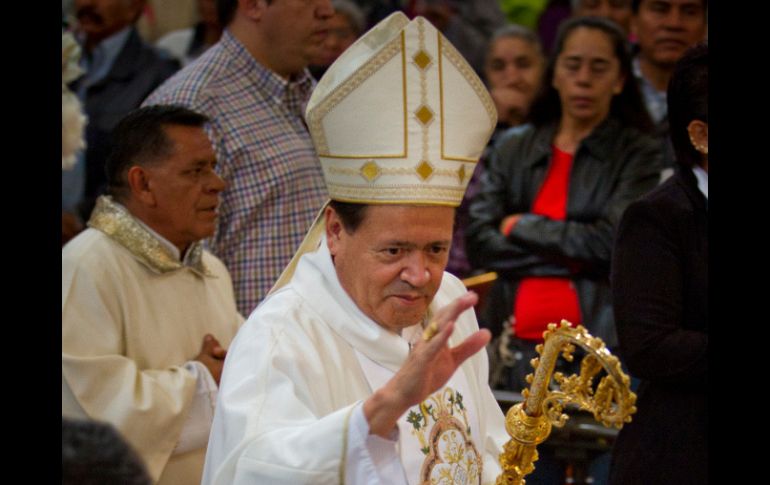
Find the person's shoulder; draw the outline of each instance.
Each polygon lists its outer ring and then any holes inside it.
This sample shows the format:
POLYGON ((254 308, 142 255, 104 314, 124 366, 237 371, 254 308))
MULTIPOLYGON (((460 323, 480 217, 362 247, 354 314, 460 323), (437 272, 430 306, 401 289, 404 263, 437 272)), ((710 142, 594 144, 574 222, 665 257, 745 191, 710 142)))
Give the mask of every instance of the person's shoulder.
POLYGON ((166 50, 179 60, 181 61, 194 35, 194 28, 185 28, 168 32, 155 42, 154 46, 162 50, 166 50))
POLYGON ((624 218, 628 221, 645 218, 650 219, 659 224, 674 223, 693 211, 692 207, 682 186, 679 174, 675 174, 631 204, 624 213, 624 218))
POLYGON ((537 129, 534 125, 530 123, 516 126, 509 128, 499 135, 495 143, 494 147, 498 149, 519 145, 536 136, 537 129))
POLYGON ((270 294, 263 299, 247 318, 247 322, 255 326, 268 328, 273 327, 291 331, 300 328, 305 316, 314 314, 314 312, 308 310, 308 305, 305 299, 290 284, 283 287, 274 293, 270 294), (300 314, 304 318, 297 318, 300 314))
POLYGON ((209 101, 217 98, 226 87, 229 76, 227 65, 223 57, 225 54, 221 48, 220 44, 216 44, 205 52, 199 57, 172 75, 145 100, 144 105, 163 104, 179 104, 200 110, 209 101))
POLYGON ((315 335, 325 329, 319 324, 320 320, 304 298, 292 286, 288 285, 269 295, 259 303, 257 307, 249 314, 238 332, 239 346, 245 346, 249 348, 266 348, 281 347, 283 352, 294 352, 300 349, 307 349, 314 348, 315 335))
POLYGON ((526 162, 541 153, 543 146, 548 146, 548 143, 543 141, 547 136, 547 128, 534 126, 533 124, 528 123, 523 125, 517 126, 512 128, 500 135, 493 148, 493 158, 497 158, 497 162, 508 166, 512 161, 517 164, 526 162))
POLYGON ((616 120, 615 124, 608 134, 609 138, 615 142, 617 146, 624 147, 628 150, 637 150, 642 149, 660 151, 662 150, 661 140, 650 133, 646 133, 633 126, 616 120))
POLYGON ((62 249, 62 280, 63 284, 82 278, 105 284, 109 281, 116 282, 122 281, 128 273, 139 268, 139 263, 135 261, 130 252, 124 247, 97 229, 87 228, 66 244, 62 249))
POLYGON ((674 201, 679 201, 683 202, 687 199, 683 186, 682 174, 677 171, 662 183, 656 187, 638 201, 653 206, 666 204, 670 204, 674 201))
POLYGON ((207 249, 203 249, 202 254, 202 260, 204 264, 214 275, 219 276, 226 275, 229 279, 230 275, 227 268, 223 262, 215 255, 207 249))
POLYGON ((135 68, 145 73, 156 73, 159 75, 167 77, 179 70, 181 64, 171 53, 139 38, 137 48, 139 55, 136 60, 137 63, 135 68))
POLYGON ((104 261, 105 263, 111 260, 109 256, 113 254, 119 246, 101 231, 91 228, 87 228, 67 243, 62 249, 62 265, 104 261))
POLYGON ((445 271, 443 275, 440 290, 442 293, 448 295, 451 299, 461 295, 467 291, 461 280, 456 276, 450 273, 445 271))
POLYGON ((663 167, 663 146, 660 140, 616 118, 609 118, 588 137, 586 144, 590 153, 610 166, 640 176, 645 176, 647 181, 651 181, 653 176, 658 177, 663 167))
POLYGON ((452 301, 468 292, 468 290, 462 281, 457 276, 445 271, 442 280, 439 290, 436 295, 435 299, 437 304, 437 309, 451 303, 452 301))

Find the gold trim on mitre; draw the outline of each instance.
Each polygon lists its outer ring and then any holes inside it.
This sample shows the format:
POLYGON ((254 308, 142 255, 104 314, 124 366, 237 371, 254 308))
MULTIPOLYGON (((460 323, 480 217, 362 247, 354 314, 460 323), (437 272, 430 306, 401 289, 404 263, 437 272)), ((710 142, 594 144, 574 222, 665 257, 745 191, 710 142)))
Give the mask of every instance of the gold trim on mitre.
POLYGON ((477 163, 478 158, 467 157, 447 154, 445 139, 444 78, 443 73, 444 71, 442 57, 446 57, 464 78, 468 84, 474 90, 485 109, 493 130, 497 123, 498 115, 493 101, 488 91, 484 85, 467 62, 451 43, 448 42, 440 32, 437 32, 437 39, 439 52, 438 61, 440 82, 439 80, 439 87, 441 108, 440 113, 441 158, 445 160, 450 160, 477 163))
POLYGON ((331 65, 314 90, 306 109, 306 116, 309 130, 318 155, 324 157, 352 159, 371 158, 406 158, 408 151, 406 69, 405 41, 402 29, 410 23, 408 19, 402 12, 396 12, 375 26, 353 44, 331 65), (323 124, 324 120, 334 108, 399 53, 401 62, 401 91, 403 99, 403 142, 402 149, 393 154, 333 153, 329 146, 323 124))

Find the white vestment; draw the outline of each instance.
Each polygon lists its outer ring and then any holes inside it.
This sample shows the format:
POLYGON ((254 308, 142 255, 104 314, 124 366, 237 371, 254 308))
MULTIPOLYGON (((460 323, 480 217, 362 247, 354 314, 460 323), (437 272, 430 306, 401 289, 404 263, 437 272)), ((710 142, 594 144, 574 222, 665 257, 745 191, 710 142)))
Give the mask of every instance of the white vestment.
MULTIPOLYGON (((204 335, 211 332, 226 349, 243 320, 236 308, 230 277, 224 265, 210 253, 200 250, 198 265, 184 266, 169 256, 155 238, 116 204, 111 204, 101 221, 122 238, 121 242, 97 229, 89 228, 66 245, 62 252, 62 416, 92 419, 111 423, 143 459, 153 480, 163 483, 198 483, 202 472, 209 422, 200 423, 192 432, 187 418, 196 414, 195 403, 209 397, 196 395, 200 380, 188 362, 200 353, 204 335), (188 451, 177 449, 183 431, 198 436, 199 445, 188 451), (171 266, 158 270, 158 260, 171 266)), ((215 389, 215 383, 203 369, 215 389)))
MULTIPOLYGON (((363 453, 350 453, 349 446, 365 446, 362 440, 348 440, 351 412, 403 364, 409 353, 409 343, 405 338, 384 329, 362 313, 340 285, 324 239, 317 251, 303 255, 290 282, 264 300, 239 331, 229 351, 222 377, 204 470, 203 484, 341 484, 353 466, 377 467, 377 456, 374 464, 349 463, 347 457, 367 455, 363 453)), ((501 471, 496 459, 507 437, 504 428, 504 417, 487 383, 489 361, 483 349, 466 361, 452 379, 465 391, 464 399, 449 391, 451 402, 425 401, 429 406, 421 418, 419 406, 413 407, 399 422, 398 445, 409 484, 419 482, 420 469, 405 462, 406 439, 417 440, 420 430, 410 431, 411 426, 443 407, 452 408, 464 423, 463 405, 474 408, 468 415, 468 424, 483 465, 483 484, 492 483, 501 471)), ((431 305, 433 312, 446 305, 466 291, 461 282, 445 272, 441 286, 431 305)), ((450 344, 456 345, 479 328, 473 310, 468 310, 458 320, 450 344)), ((410 445, 420 462, 441 459, 410 445)), ((448 439, 460 438, 463 433, 454 429, 448 439)), ((446 387, 432 396, 442 395, 446 387)), ((426 434, 419 439, 429 440, 426 434)))

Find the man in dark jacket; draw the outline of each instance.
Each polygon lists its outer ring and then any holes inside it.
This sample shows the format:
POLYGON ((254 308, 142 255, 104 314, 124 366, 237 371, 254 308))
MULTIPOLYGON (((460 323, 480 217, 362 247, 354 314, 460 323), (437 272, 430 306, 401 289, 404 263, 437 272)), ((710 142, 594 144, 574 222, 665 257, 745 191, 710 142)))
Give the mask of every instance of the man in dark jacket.
POLYGON ((179 68, 179 63, 162 52, 146 45, 134 27, 145 5, 145 0, 75 0, 78 35, 83 49, 81 65, 87 72, 70 86, 83 103, 88 120, 85 136, 87 146, 79 173, 77 167, 75 173, 84 174, 85 180, 72 180, 72 175, 63 176, 62 186, 63 196, 63 212, 77 212, 81 220, 87 220, 96 199, 102 192, 106 179, 104 166, 110 143, 110 133, 119 120, 132 110, 138 107, 147 95, 179 68), (65 205, 64 199, 68 194, 71 202, 65 205))

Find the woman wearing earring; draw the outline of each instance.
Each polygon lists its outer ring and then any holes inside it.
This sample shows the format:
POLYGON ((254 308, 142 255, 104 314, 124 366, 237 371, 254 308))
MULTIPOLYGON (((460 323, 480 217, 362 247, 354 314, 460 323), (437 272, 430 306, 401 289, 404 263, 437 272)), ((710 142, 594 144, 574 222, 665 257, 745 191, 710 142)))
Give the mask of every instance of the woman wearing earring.
POLYGON ((708 402, 707 398, 708 358, 708 45, 702 44, 689 50, 677 64, 669 84, 667 97, 671 136, 678 164, 676 174, 641 200, 629 206, 620 224, 613 258, 612 291, 621 355, 632 375, 642 380, 638 389, 637 411, 632 421, 621 430, 613 452, 610 479, 612 484, 703 484, 708 482, 708 402))
POLYGON ((505 140, 493 153, 481 179, 481 187, 470 208, 470 223, 467 231, 468 255, 474 267, 498 272, 499 278, 488 295, 486 308, 481 311, 482 322, 498 333, 501 329, 514 335, 511 355, 518 357, 501 386, 518 392, 526 386, 524 376, 533 370, 529 363, 548 323, 565 319, 585 326, 593 335, 601 337, 611 349, 617 344, 609 288, 609 264, 615 228, 626 206, 657 185, 661 163, 659 143, 647 135, 652 129, 632 73, 624 34, 614 23, 602 18, 583 17, 567 20, 560 29, 554 51, 548 63, 541 93, 531 109, 532 126, 505 140))

